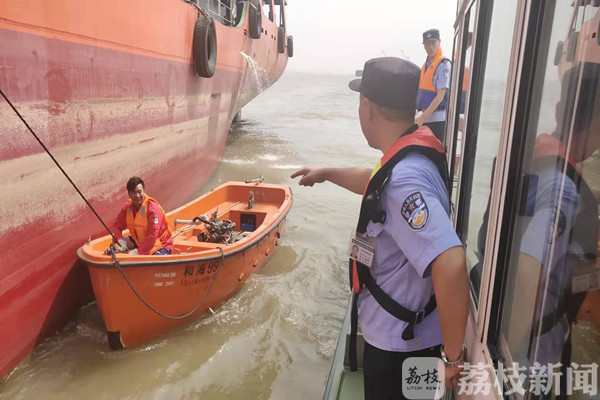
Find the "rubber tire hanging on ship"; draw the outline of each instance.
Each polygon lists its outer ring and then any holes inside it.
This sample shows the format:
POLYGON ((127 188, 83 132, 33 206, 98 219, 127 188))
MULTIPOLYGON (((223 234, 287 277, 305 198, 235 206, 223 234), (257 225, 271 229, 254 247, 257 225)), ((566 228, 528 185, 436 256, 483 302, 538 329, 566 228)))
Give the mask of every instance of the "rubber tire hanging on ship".
POLYGON ((294 53, 293 46, 293 38, 292 36, 288 36, 287 41, 288 57, 292 58, 294 53))
POLYGON ((253 39, 260 39, 262 32, 262 13, 259 0, 249 0, 248 6, 249 20, 249 27, 250 37, 253 39))
POLYGON ((279 27, 278 30, 278 40, 277 38, 278 52, 280 53, 284 53, 285 51, 285 33, 283 27, 279 27))
POLYGON ((211 17, 201 14, 198 19, 195 25, 193 43, 193 56, 195 68, 196 71, 199 76, 209 78, 213 76, 216 70, 217 50, 217 38, 215 25, 214 21, 211 17))

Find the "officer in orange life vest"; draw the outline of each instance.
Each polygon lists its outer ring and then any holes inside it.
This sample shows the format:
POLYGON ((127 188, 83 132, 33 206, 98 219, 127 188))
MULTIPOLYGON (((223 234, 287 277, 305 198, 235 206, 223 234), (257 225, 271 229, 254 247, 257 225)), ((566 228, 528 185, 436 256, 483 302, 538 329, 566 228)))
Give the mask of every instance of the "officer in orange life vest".
POLYGON ((158 202, 146 194, 144 182, 140 177, 131 177, 127 183, 127 189, 129 196, 129 200, 121 209, 113 224, 112 231, 122 250, 130 254, 149 255, 164 255, 172 253, 173 239, 164 211, 158 202), (129 229, 130 236, 125 238, 121 232, 125 229, 129 229))
MULTIPOLYGON (((449 216, 450 204, 447 189, 448 174, 443 146, 427 126, 419 127, 414 123, 414 113, 420 73, 419 67, 408 61, 393 57, 383 57, 366 61, 361 78, 350 82, 349 88, 360 93, 359 116, 362 131, 370 147, 380 150, 384 155, 374 170, 366 168, 324 168, 304 167, 290 177, 301 177, 299 184, 305 186, 328 181, 363 196, 358 225, 352 241, 365 242, 357 256, 352 259, 351 244, 348 250, 351 284, 353 291, 353 315, 357 315, 365 341, 363 364, 365 399, 387 400, 404 398, 403 389, 402 362, 409 357, 443 357, 446 386, 458 374, 464 357, 463 344, 469 308, 469 289, 464 249, 452 226, 449 216)), ((351 334, 350 368, 356 368, 356 352, 353 358, 351 334)), ((356 327, 353 316, 352 332, 356 327)))
POLYGON ((427 58, 421 69, 419 88, 417 96, 417 110, 422 112, 416 119, 417 126, 427 125, 438 139, 443 142, 444 128, 445 127, 447 104, 451 65, 450 60, 442 55, 442 50, 440 46, 440 32, 436 29, 432 29, 423 33, 423 44, 427 54, 427 58))

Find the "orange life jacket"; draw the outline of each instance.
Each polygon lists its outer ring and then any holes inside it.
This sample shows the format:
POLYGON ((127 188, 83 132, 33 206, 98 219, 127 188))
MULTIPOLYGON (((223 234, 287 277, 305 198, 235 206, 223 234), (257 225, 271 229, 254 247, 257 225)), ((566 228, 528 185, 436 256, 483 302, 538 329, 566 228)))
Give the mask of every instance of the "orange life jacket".
POLYGON ((460 114, 464 113, 469 82, 470 72, 469 70, 466 66, 463 71, 462 95, 461 98, 461 107, 460 114))
POLYGON ((160 208, 166 229, 156 240, 149 254, 152 254, 163 247, 163 241, 171 235, 171 232, 166 221, 167 219, 164 211, 158 202, 154 199, 147 195, 146 195, 144 200, 137 213, 134 214, 132 210, 132 203, 131 199, 129 199, 126 216, 126 225, 133 239, 138 245, 145 240, 148 226, 147 211, 149 202, 153 202, 160 208))
MULTIPOLYGON (((443 63, 450 61, 442 55, 441 47, 438 47, 438 49, 432 60, 428 68, 426 62, 422 65, 419 87, 417 97, 417 106, 418 110, 426 110, 438 94, 433 81, 435 72, 442 61, 443 63)), ((438 106, 436 110, 441 110, 446 108, 447 104, 448 93, 446 93, 443 100, 438 106)))
POLYGON ((565 147, 563 142, 551 135, 545 133, 538 135, 535 141, 533 159, 539 159, 545 157, 559 157, 564 160, 567 160, 570 166, 581 176, 582 174, 576 163, 567 156, 565 147))

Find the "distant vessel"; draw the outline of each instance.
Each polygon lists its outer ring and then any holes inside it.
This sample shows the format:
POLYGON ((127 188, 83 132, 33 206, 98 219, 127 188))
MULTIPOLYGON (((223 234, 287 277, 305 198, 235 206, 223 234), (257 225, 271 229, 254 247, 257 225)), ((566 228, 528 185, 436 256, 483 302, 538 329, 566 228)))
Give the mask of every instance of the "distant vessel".
POLYGON ((355 76, 358 77, 362 77, 363 70, 361 69, 359 69, 355 71, 355 76))
MULTIPOLYGON (((170 210, 188 202, 213 171, 222 156, 231 121, 242 107, 281 76, 293 51, 293 38, 286 33, 284 0, 189 0, 109 0, 97 2, 25 0, 0 2, 0 86, 105 221, 110 222, 126 198, 124 184, 131 175, 143 176, 148 192, 170 210)), ((5 375, 42 340, 59 329, 79 307, 93 299, 88 273, 77 260, 76 249, 90 237, 103 233, 101 226, 5 101, 0 108, 0 160, 2 203, 0 210, 0 238, 3 244, 0 265, 0 377, 5 375)))

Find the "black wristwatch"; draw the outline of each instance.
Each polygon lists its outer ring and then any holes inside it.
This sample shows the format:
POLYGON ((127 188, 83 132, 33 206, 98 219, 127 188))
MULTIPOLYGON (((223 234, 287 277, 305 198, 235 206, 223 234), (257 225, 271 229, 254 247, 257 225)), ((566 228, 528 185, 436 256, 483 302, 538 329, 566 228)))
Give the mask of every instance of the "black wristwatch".
POLYGON ((466 349, 466 345, 464 344, 463 343, 461 353, 458 359, 453 361, 449 361, 444 350, 444 346, 442 344, 441 349, 441 358, 443 362, 445 367, 449 367, 451 368, 460 366, 464 361, 466 349))

